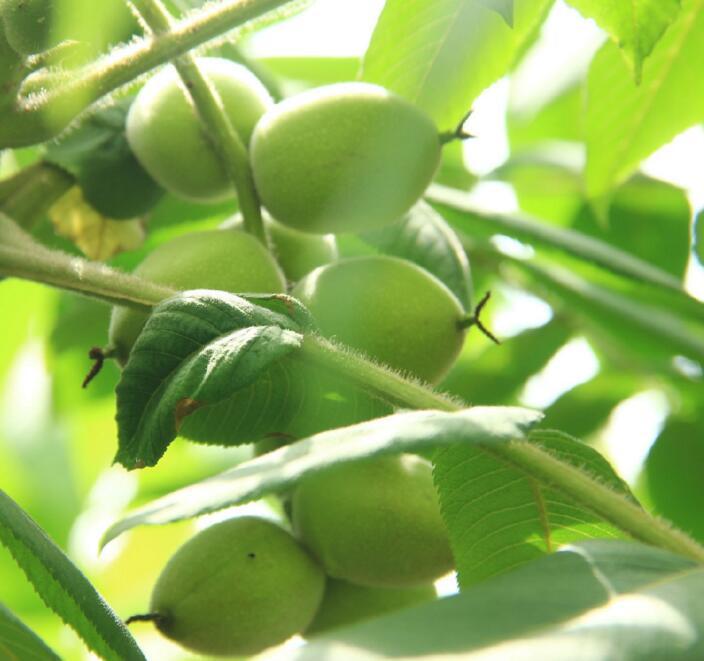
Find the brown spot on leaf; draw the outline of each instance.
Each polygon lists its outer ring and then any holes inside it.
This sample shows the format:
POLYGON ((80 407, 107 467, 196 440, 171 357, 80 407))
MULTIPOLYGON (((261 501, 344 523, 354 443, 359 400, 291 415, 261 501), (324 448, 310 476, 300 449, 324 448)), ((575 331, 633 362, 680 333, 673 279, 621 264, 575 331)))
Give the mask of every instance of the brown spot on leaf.
POLYGON ((191 414, 199 408, 204 405, 204 403, 190 398, 183 398, 176 404, 175 411, 175 423, 176 431, 178 432, 182 423, 184 418, 191 414))

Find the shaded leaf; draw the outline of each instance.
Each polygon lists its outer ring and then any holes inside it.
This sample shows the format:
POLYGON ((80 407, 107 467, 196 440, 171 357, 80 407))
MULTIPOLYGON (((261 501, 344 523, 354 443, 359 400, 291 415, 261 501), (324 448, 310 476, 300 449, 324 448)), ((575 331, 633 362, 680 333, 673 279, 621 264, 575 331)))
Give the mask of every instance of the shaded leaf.
POLYGON ((540 287, 548 300, 568 313, 582 320, 584 327, 590 329, 597 340, 616 343, 617 353, 638 356, 652 368, 667 372, 672 370, 671 360, 673 356, 681 354, 700 362, 704 361, 704 336, 701 323, 686 323, 682 317, 671 313, 663 308, 646 304, 613 290, 595 284, 565 269, 539 264, 533 261, 512 260, 513 265, 525 273, 532 282, 531 287, 540 287))
POLYGON ((628 176, 644 158, 682 131, 704 119, 704 88, 701 84, 701 72, 704 68, 704 0, 683 0, 679 18, 672 24, 644 64, 641 85, 635 84, 615 45, 608 43, 599 51, 592 63, 587 80, 587 103, 584 123, 587 148, 586 189, 589 196, 602 205, 609 191, 628 176))
POLYGON ((253 383, 262 372, 285 355, 299 347, 302 337, 290 319, 253 304, 232 294, 205 290, 193 290, 168 299, 155 307, 133 348, 117 389, 117 417, 119 432, 119 447, 116 460, 129 468, 155 465, 177 433, 185 418, 198 409, 221 402, 238 390, 253 383))
POLYGON ((10 659, 14 659, 26 661, 59 661, 60 657, 49 648, 37 634, 20 621, 12 612, 0 603, 0 651, 10 659))
POLYGON ((497 443, 523 437, 525 431, 541 419, 541 414, 527 409, 507 407, 475 407, 454 413, 434 411, 417 411, 398 414, 344 428, 330 430, 281 448, 208 479, 172 493, 137 510, 111 527, 104 536, 103 545, 136 525, 161 524, 188 518, 259 498, 271 492, 283 492, 305 475, 336 464, 378 455, 421 450, 453 443, 497 443))
MULTIPOLYGON (((463 589, 475 583, 556 550, 562 544, 590 538, 619 537, 622 533, 558 490, 544 486, 520 470, 472 446, 458 445, 438 451, 434 457, 435 470, 434 476, 456 563, 459 584, 463 589)), ((563 461, 581 468, 615 491, 630 497, 630 491, 602 456, 592 448, 561 432, 536 431, 531 434, 531 439, 563 461)))
POLYGON ((127 142, 125 125, 127 113, 132 102, 130 97, 121 100, 114 105, 97 111, 87 117, 79 126, 48 146, 45 157, 48 162, 57 164, 75 176, 85 199, 98 213, 112 219, 131 219, 144 215, 154 207, 164 194, 164 190, 139 163, 127 142))
POLYGON ((680 281, 668 273, 605 242, 569 228, 559 228, 522 214, 504 214, 489 212, 472 203, 463 192, 435 185, 428 190, 427 198, 435 206, 441 209, 445 218, 457 230, 469 236, 492 236, 499 233, 542 246, 558 249, 581 259, 598 265, 618 274, 686 295, 680 281))
POLYGON ((694 251, 700 263, 704 265, 704 212, 700 212, 695 220, 694 231, 694 251))
POLYGON ((357 423, 393 413, 391 404, 368 393, 361 388, 302 360, 293 353, 270 365, 254 382, 216 403, 196 410, 184 420, 178 435, 198 442, 222 445, 231 445, 256 441, 265 438, 285 438, 291 441, 325 430, 357 423))
POLYGON ((700 541, 704 543, 704 519, 701 514, 704 509, 704 481, 702 474, 704 470, 704 415, 700 411, 699 416, 688 418, 679 416, 669 418, 665 427, 651 448, 645 463, 642 477, 647 498, 655 511, 668 519, 700 541))
POLYGON ((525 154, 502 168, 501 176, 513 185, 518 195, 521 208, 561 225, 569 225, 583 234, 597 238, 673 275, 682 281, 685 273, 689 256, 689 244, 691 208, 685 191, 668 183, 640 175, 635 175, 614 191, 614 195, 605 219, 597 218, 590 204, 586 201, 581 186, 580 170, 556 159, 550 160, 538 154, 525 154))
POLYGON ((640 82, 643 61, 651 52, 657 42, 676 17, 680 9, 680 0, 631 0, 627 2, 603 2, 603 0, 567 0, 587 18, 593 18, 600 27, 605 30, 623 51, 623 55, 632 69, 636 83, 640 82))
MULTIPOLYGON (((571 329, 559 320, 554 320, 548 324, 539 328, 528 330, 516 336, 503 340, 501 347, 491 346, 479 356, 469 354, 460 358, 441 385, 443 389, 475 405, 484 405, 496 402, 515 404, 522 388, 527 380, 543 368, 560 347, 570 339, 571 329)), ((550 427, 562 429, 562 427, 551 423, 550 427)))
POLYGON ((704 612, 700 606, 704 591, 704 569, 679 556, 639 544, 621 541, 593 541, 571 544, 558 553, 531 562, 507 574, 482 583, 458 595, 414 607, 319 636, 316 640, 294 651, 289 649, 273 658, 300 661, 341 658, 365 661, 382 658, 405 659, 540 659, 544 661, 563 661, 567 659, 626 659, 636 661, 659 659, 698 659, 704 655, 704 612))
POLYGON ((440 214, 423 201, 419 201, 398 223, 361 235, 365 241, 379 249, 382 253, 406 259, 415 263, 434 275, 451 290, 466 309, 470 309, 472 305, 472 286, 469 261, 461 243, 450 226, 445 221, 440 214))
POLYGON ((89 648, 105 659, 120 661, 145 659, 129 632, 88 580, 44 532, 5 492, 0 490, 0 540, 7 548, 45 603, 79 634, 89 648))
MULTIPOLYGON (((442 130, 452 130, 466 114, 479 94, 509 70, 544 19, 553 0, 516 0, 513 29, 495 12, 475 0, 387 0, 362 63, 361 79, 379 84, 404 97, 428 113, 442 130)), ((488 0, 495 9, 508 4, 497 0, 488 0)))
POLYGON ((560 429, 580 439, 585 439, 605 425, 614 408, 622 401, 627 399, 638 391, 639 383, 632 375, 625 373, 618 373, 613 370, 601 371, 594 379, 577 386, 557 399, 545 412, 545 424, 551 428, 560 429))

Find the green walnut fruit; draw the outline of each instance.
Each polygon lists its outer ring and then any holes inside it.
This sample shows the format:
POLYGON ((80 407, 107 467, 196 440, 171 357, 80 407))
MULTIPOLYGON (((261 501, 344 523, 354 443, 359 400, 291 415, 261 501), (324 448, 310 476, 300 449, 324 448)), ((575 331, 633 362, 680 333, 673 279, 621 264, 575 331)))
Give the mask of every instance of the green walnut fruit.
MULTIPOLYGON (((175 195, 188 200, 210 202, 222 200, 235 195, 232 186, 175 68, 169 64, 145 84, 137 95, 127 117, 127 139, 137 158, 154 179, 175 195)), ((197 61, 200 69, 217 91, 222 101, 225 112, 242 140, 247 145, 256 122, 274 102, 261 82, 244 66, 222 58, 199 58, 197 61)))
POLYGON ((304 92, 280 103, 266 113, 258 123, 252 137, 251 156, 255 183, 264 205, 277 220, 298 230, 316 233, 341 233, 368 230, 396 221, 417 201, 433 177, 440 159, 441 145, 437 130, 431 119, 411 104, 381 87, 365 83, 339 83, 304 92))
MULTIPOLYGON (((134 273, 147 279, 182 290, 202 288, 223 290, 234 293, 280 293, 285 291, 285 279, 274 259, 258 240, 252 236, 235 230, 214 230, 183 235, 160 245, 139 264, 134 273)), ((124 365, 131 349, 147 319, 149 314, 123 307, 114 307, 112 313, 109 331, 109 341, 115 350, 118 361, 124 365)))
POLYGON ((313 621, 304 634, 308 637, 400 609, 435 599, 437 595, 433 583, 409 588, 371 588, 333 579, 328 579, 323 600, 313 621))
POLYGON ((396 455, 356 462, 329 469, 304 479, 294 490, 292 508, 294 529, 299 537, 313 553, 330 576, 369 587, 406 587, 427 584, 453 569, 453 558, 432 479, 432 468, 429 462, 414 455, 396 455))
MULTIPOLYGON (((336 261, 338 257, 337 244, 334 235, 315 235, 298 231, 281 224, 265 214, 264 221, 276 258, 289 281, 296 282, 318 267, 336 261)), ((228 227, 242 228, 242 217, 238 215, 235 219, 227 223, 228 227)))
POLYGON ((52 32, 54 25, 54 0, 0 0, 0 14, 8 42, 17 53, 24 55, 30 55, 44 51, 56 44, 52 40, 52 32))
POLYGON ((323 571, 291 535, 275 524, 255 517, 243 517, 229 520, 205 529, 182 546, 165 566, 154 587, 151 600, 151 609, 156 625, 162 633, 190 650, 211 655, 250 655, 275 645, 304 630, 313 619, 323 596, 325 580, 323 571))
POLYGON ((409 261, 389 256, 371 256, 343 260, 317 269, 297 284, 292 293, 309 308, 323 335, 333 338, 387 365, 433 383, 438 382, 449 370, 461 349, 465 334, 460 325, 465 312, 454 294, 437 278, 409 261))

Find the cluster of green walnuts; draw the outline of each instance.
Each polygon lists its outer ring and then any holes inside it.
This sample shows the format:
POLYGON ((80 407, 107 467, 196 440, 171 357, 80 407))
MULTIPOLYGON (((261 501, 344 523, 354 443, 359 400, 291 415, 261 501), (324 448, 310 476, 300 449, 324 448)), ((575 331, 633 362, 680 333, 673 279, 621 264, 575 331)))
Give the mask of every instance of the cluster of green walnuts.
MULTIPOLYGON (((361 232, 397 222, 418 200, 436 172, 441 152, 441 139, 433 122, 414 106, 376 85, 347 82, 316 88, 275 104, 262 84, 245 67, 225 59, 201 57, 197 64, 217 91, 231 123, 248 149, 255 185, 264 206, 268 246, 244 231, 240 221, 221 229, 187 234, 160 245, 136 268, 136 274, 178 289, 210 288, 239 293, 289 292, 308 307, 321 333, 382 364, 431 384, 439 381, 453 364, 463 344, 463 305, 439 279, 410 261, 381 254, 339 259, 335 235, 361 232)), ((453 559, 433 483, 431 463, 415 455, 396 455, 353 462, 305 477, 285 499, 291 532, 270 521, 249 517, 235 518, 206 529, 177 551, 155 584, 149 616, 164 634, 191 649, 210 654, 250 654, 300 633, 310 635, 395 608, 435 597, 433 582, 453 568, 453 559)), ((174 67, 166 67, 146 83, 131 104, 126 123, 127 140, 142 167, 165 189, 182 198, 209 203, 233 196, 232 187, 174 67)), ((118 360, 125 365, 147 315, 127 308, 114 308, 110 326, 110 344, 118 360)), ((259 443, 257 453, 267 452, 266 443, 259 443)))

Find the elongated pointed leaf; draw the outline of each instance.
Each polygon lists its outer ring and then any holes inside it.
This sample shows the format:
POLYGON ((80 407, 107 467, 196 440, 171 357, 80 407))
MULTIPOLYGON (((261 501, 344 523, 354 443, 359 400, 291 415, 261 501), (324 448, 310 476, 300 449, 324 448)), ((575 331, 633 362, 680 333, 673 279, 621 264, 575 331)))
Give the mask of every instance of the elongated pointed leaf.
POLYGON ((401 221, 392 225, 363 235, 363 239, 368 243, 378 248, 383 253, 407 259, 426 269, 444 283, 468 310, 472 306, 472 287, 469 262, 460 240, 439 213, 422 200, 412 208, 401 221))
POLYGON ((636 83, 640 83, 641 71, 644 59, 650 54, 657 42, 676 17, 680 9, 680 0, 629 0, 629 2, 612 2, 600 0, 567 0, 587 18, 593 18, 611 37, 622 50, 626 61, 632 69, 636 83))
POLYGON ((488 1, 494 9, 507 8, 507 3, 496 0, 387 0, 362 63, 362 80, 380 84, 406 98, 427 112, 443 131, 454 129, 480 93, 509 70, 524 46, 532 37, 552 4, 552 0, 515 0, 514 26, 510 28, 497 12, 487 8, 488 1))
MULTIPOLYGON (((475 447, 464 445, 440 450, 434 458, 436 483, 456 562, 460 587, 465 587, 556 550, 562 544, 583 539, 621 536, 619 531, 557 490, 545 487, 515 467, 506 464, 475 447)), ((563 461, 580 467, 616 491, 631 497, 628 488, 616 475, 603 457, 592 448, 560 432, 535 431, 530 437, 563 461)))
POLYGON ((21 659, 25 661, 60 661, 60 657, 49 648, 39 636, 21 621, 8 609, 0 603, 0 651, 10 659, 21 659))
POLYGON ((129 632, 88 580, 32 519, 4 492, 0 490, 0 540, 7 548, 45 603, 79 634, 89 648, 104 659, 118 661, 141 660, 145 659, 129 632))
POLYGON ((306 474, 337 464, 383 454, 422 450, 452 443, 468 444, 497 443, 523 437, 525 431, 541 419, 541 413, 527 409, 510 407, 475 407, 455 413, 445 413, 437 411, 418 411, 398 414, 348 427, 327 431, 279 449, 223 473, 170 494, 147 505, 111 527, 105 535, 103 544, 136 525, 167 523, 188 518, 259 498, 269 493, 284 491, 306 474))
POLYGON ((704 88, 701 84, 701 72, 704 68, 704 0, 683 0, 679 17, 668 29, 644 64, 641 85, 636 85, 616 46, 609 42, 599 51, 590 68, 587 86, 587 104, 584 124, 587 147, 586 188, 590 197, 599 200, 633 171, 643 159, 685 129, 704 119, 704 88))
POLYGON ((699 362, 704 362, 704 335, 702 322, 686 323, 682 317, 671 313, 664 308, 641 303, 634 298, 592 283, 568 270, 544 265, 531 261, 514 260, 513 265, 528 275, 533 284, 544 291, 549 301, 583 320, 585 328, 589 328, 598 340, 617 345, 619 353, 633 354, 659 370, 670 371, 672 356, 681 354, 699 362))
POLYGON ((530 563, 504 575, 482 583, 458 595, 414 607, 320 636, 302 648, 269 657, 298 661, 345 658, 352 661, 430 659, 496 660, 510 659, 558 661, 569 659, 622 659, 630 661, 661 659, 698 659, 704 657, 704 569, 679 556, 639 544, 619 541, 594 541, 566 546, 563 551, 530 563))
POLYGON ((670 274, 606 242, 569 228, 561 228, 522 214, 503 214, 487 212, 471 202, 464 192, 435 185, 428 190, 427 199, 442 210, 445 217, 456 230, 472 236, 479 232, 485 236, 501 233, 542 246, 554 248, 596 264, 616 273, 685 295, 681 281, 670 274))
POLYGON ((482 4, 488 8, 500 14, 509 26, 513 25, 514 4, 514 0, 477 0, 482 4))
POLYGON ((166 300, 155 308, 133 348, 117 389, 117 416, 120 446, 115 460, 130 468, 155 465, 178 432, 185 418, 198 409, 219 403, 253 382, 274 363, 301 345, 302 337, 289 318, 253 304, 242 298, 222 292, 195 290, 166 300))
POLYGON ((704 519, 701 514, 704 509, 704 480, 702 480, 701 468, 704 464, 704 412, 699 404, 699 413, 688 417, 677 415, 668 418, 665 427, 650 450, 641 475, 641 486, 647 500, 658 513, 667 518, 700 542, 704 544, 704 519))

